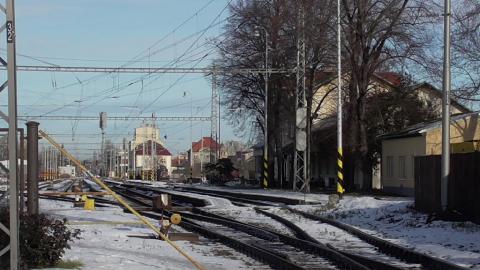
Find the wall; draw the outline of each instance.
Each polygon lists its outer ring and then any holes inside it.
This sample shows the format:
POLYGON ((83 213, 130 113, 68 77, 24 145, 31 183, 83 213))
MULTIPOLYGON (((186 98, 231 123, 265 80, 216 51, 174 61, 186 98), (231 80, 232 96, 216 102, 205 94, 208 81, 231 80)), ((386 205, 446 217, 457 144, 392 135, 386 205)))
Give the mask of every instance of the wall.
MULTIPOLYGON (((136 168, 138 168, 142 167, 143 170, 151 170, 152 161, 152 157, 150 155, 146 156, 140 155, 136 155, 136 168)), ((166 167, 170 175, 172 173, 171 158, 171 156, 167 156, 159 155, 160 156, 155 156, 154 159, 157 163, 162 165, 166 167), (164 162, 161 161, 164 160, 164 162)))
POLYGON ((161 142, 160 135, 160 131, 158 128, 150 126, 145 126, 143 127, 135 128, 135 132, 134 145, 135 146, 144 142, 152 139, 156 142, 157 142, 163 146, 163 143, 161 142))
POLYGON ((382 178, 381 183, 382 187, 385 191, 408 196, 414 196, 414 156, 425 155, 425 143, 426 139, 425 136, 416 136, 418 137, 400 138, 398 139, 382 140, 382 149, 381 172, 382 178), (405 175, 402 177, 400 169, 400 157, 405 157, 405 175), (387 168, 388 159, 390 158, 393 162, 393 172, 387 168))
MULTIPOLYGON (((449 176, 448 187, 448 203, 447 207, 451 212, 458 213, 455 216, 475 222, 480 224, 480 205, 477 201, 480 196, 480 166, 477 165, 480 163, 480 152, 473 152, 473 153, 451 154, 451 172, 449 176)), ((415 181, 416 185, 415 194, 415 205, 416 209, 427 212, 441 212, 441 184, 440 180, 441 170, 441 155, 434 155, 432 156, 421 156, 415 158, 415 181)))
MULTIPOLYGON (((454 121, 450 126, 450 143, 459 143, 467 141, 480 140, 480 132, 479 117, 477 113, 473 115, 454 121)), ((442 132, 441 127, 437 127, 437 128, 427 131, 427 146, 426 144, 427 150, 426 151, 427 155, 437 155, 441 154, 442 132)))

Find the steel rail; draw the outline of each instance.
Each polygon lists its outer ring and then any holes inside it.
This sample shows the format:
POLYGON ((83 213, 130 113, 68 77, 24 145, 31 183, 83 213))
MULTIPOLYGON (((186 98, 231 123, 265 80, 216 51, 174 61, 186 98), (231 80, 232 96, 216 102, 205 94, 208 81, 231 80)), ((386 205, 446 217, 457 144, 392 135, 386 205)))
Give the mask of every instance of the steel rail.
MULTIPOLYGON (((279 241, 303 251, 324 258, 345 269, 350 269, 367 270, 368 268, 342 254, 319 243, 314 243, 285 235, 253 225, 234 220, 208 212, 202 210, 198 208, 192 208, 193 213, 180 212, 184 219, 190 219, 217 224, 237 230, 268 241, 278 237, 279 241)), ((146 193, 135 190, 131 190, 125 187, 121 187, 121 183, 117 188, 123 188, 125 192, 117 191, 117 193, 143 206, 152 206, 151 200, 153 199, 152 193, 146 193), (135 194, 133 196, 128 194, 129 193, 135 194), (138 197, 144 198, 140 200, 138 197)), ((151 188, 150 191, 159 192, 151 188)), ((282 268, 277 266, 278 269, 284 269, 282 268)), ((164 213, 168 213, 166 210, 164 213)))
MULTIPOLYGON (((397 267, 383 262, 360 255, 349 253, 351 252, 346 252, 339 249, 330 244, 324 244, 328 247, 352 259, 353 260, 357 261, 373 270, 403 270, 404 268, 397 267)), ((317 243, 321 244, 321 243, 292 222, 282 217, 255 207, 254 210, 259 213, 271 218, 279 222, 290 229, 296 236, 297 238, 305 240, 310 242, 317 243)))
POLYGON ((420 264, 427 269, 438 270, 466 270, 468 269, 439 258, 432 257, 423 253, 412 250, 371 235, 351 226, 332 219, 321 216, 315 215, 298 210, 289 207, 285 207, 286 209, 310 219, 319 221, 336 227, 343 230, 376 247, 383 252, 399 259, 404 260, 410 263, 416 263, 420 264))
MULTIPOLYGON (((252 201, 256 201, 263 205, 278 206, 266 202, 272 202, 284 204, 289 205, 295 205, 300 204, 305 202, 302 200, 288 198, 276 196, 271 196, 259 194, 254 194, 242 193, 240 194, 227 191, 217 190, 207 190, 199 188, 187 187, 180 187, 180 190, 187 192, 206 193, 215 194, 224 196, 228 196, 231 198, 235 198, 239 200, 244 199, 252 201), (260 203, 263 201, 265 203, 260 203)), ((245 203, 249 203, 247 200, 245 203)))

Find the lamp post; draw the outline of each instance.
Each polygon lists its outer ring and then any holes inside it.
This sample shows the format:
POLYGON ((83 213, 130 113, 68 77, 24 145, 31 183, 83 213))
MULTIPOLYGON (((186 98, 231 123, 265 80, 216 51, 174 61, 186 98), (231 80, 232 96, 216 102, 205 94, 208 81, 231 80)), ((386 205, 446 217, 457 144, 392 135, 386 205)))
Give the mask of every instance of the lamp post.
MULTIPOLYGON (((264 27, 260 27, 265 33, 265 64, 264 62, 265 72, 264 74, 265 78, 265 88, 264 111, 264 117, 265 121, 264 128, 264 162, 263 184, 264 188, 268 188, 268 82, 269 78, 268 67, 268 31, 264 27)), ((255 35, 260 36, 259 32, 256 32, 255 35)))

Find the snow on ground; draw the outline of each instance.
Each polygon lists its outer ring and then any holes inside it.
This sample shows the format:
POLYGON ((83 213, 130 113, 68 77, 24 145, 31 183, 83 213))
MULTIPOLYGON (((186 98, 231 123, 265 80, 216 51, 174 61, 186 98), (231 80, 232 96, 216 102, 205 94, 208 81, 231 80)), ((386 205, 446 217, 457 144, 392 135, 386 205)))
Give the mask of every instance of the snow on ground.
MULTIPOLYGON (((70 202, 53 201, 41 199, 40 204, 42 212, 62 218, 67 218, 71 228, 77 228, 82 230, 81 239, 74 242, 71 250, 67 250, 63 260, 81 260, 84 264, 83 269, 114 269, 118 270, 175 269, 194 269, 192 264, 169 245, 162 240, 128 237, 134 235, 150 235, 152 231, 143 225, 131 222, 136 220, 134 216, 123 212, 122 208, 116 207, 98 208, 94 211, 89 211, 78 208, 73 208, 70 202), (107 224, 101 223, 102 221, 121 222, 126 223, 107 224)), ((176 241, 178 245, 207 269, 250 269, 261 268, 265 270, 265 266, 227 247, 200 237, 200 242, 194 243, 183 241, 176 241)))
POLYGON ((380 200, 373 197, 360 197, 346 196, 340 202, 337 208, 324 212, 321 207, 316 208, 311 206, 295 206, 295 208, 316 214, 325 214, 340 221, 354 226, 368 233, 407 247, 444 259, 448 261, 475 269, 480 269, 480 226, 470 222, 453 222, 435 221, 427 223, 428 215, 413 210, 413 200, 409 198, 393 198, 380 200))
POLYGON ((289 235, 293 235, 289 229, 284 226, 280 223, 264 215, 258 213, 251 207, 241 207, 233 206, 227 209, 209 209, 209 213, 210 212, 229 218, 233 219, 237 221, 259 226, 263 228, 272 230, 289 235))
MULTIPOLYGON (((378 251, 376 247, 369 244, 358 238, 347 233, 341 229, 324 223, 306 218, 298 214, 293 213, 285 208, 280 208, 275 207, 268 209, 268 212, 278 215, 296 224, 296 225, 322 244, 330 244, 338 249, 372 258, 374 258, 383 262, 387 262, 401 268, 406 268, 410 266, 403 262, 378 251)), ((415 266, 421 268, 420 264, 415 266)))

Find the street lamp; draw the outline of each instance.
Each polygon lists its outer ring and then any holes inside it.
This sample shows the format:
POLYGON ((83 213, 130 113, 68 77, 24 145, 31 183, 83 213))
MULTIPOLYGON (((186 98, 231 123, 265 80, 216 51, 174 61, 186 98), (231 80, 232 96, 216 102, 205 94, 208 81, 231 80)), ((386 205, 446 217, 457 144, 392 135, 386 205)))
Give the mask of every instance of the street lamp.
POLYGON ((184 91, 183 96, 184 98, 185 96, 186 98, 187 92, 190 97, 190 177, 192 180, 193 176, 193 137, 192 132, 193 134, 192 127, 193 108, 192 96, 190 92, 188 91, 184 91))
MULTIPOLYGON (((264 130, 264 167, 263 184, 264 188, 268 188, 268 82, 269 78, 268 65, 268 36, 269 38, 268 31, 263 27, 260 26, 256 29, 261 28, 265 33, 265 65, 264 63, 265 71, 264 75, 265 81, 265 93, 264 108, 264 112, 265 116, 264 117, 265 121, 264 130)), ((254 36, 260 36, 260 32, 256 31, 254 36)))

